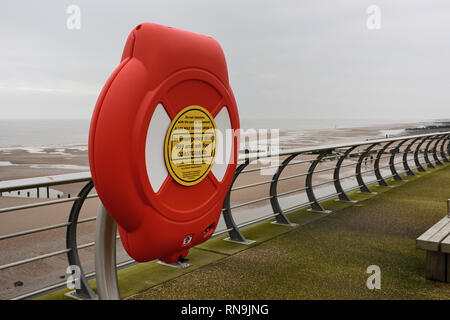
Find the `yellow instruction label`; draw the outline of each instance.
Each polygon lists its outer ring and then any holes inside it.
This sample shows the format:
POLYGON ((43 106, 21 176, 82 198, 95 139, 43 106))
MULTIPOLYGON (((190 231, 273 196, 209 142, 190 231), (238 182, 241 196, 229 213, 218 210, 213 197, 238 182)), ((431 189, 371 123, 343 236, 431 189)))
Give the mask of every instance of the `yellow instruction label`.
POLYGON ((173 179, 182 185, 191 186, 199 183, 205 178, 211 169, 215 159, 216 147, 216 125, 212 116, 204 107, 193 105, 185 108, 178 113, 173 120, 167 132, 165 140, 165 162, 168 170, 173 179))

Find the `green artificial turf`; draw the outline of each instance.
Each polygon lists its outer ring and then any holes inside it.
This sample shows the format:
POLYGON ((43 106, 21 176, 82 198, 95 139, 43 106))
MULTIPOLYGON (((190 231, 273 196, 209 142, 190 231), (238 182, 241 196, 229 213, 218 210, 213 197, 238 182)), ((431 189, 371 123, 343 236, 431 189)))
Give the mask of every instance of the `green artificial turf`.
MULTIPOLYGON (((222 259, 225 255, 199 250, 194 248, 190 250, 189 257, 189 263, 193 263, 190 267, 184 269, 171 267, 159 264, 157 261, 153 261, 145 263, 139 263, 127 268, 122 269, 118 271, 118 279, 121 298, 125 298, 170 279, 175 278, 192 271, 205 265, 210 264, 218 260, 222 259)), ((71 297, 64 295, 71 290, 65 289, 50 294, 39 297, 37 300, 63 300, 72 299, 71 297)), ((93 280, 88 281, 95 292, 96 290, 96 282, 94 278, 93 280)))
POLYGON ((198 248, 224 254, 225 258, 169 281, 164 282, 132 297, 132 299, 450 299, 450 284, 425 280, 425 252, 415 248, 415 239, 446 214, 446 199, 450 197, 450 167, 439 167, 417 177, 407 177, 409 183, 389 181, 394 187, 371 187, 372 191, 378 192, 376 196, 352 192, 350 198, 361 201, 356 204, 339 202, 332 200, 323 203, 324 208, 335 210, 333 214, 327 215, 307 212, 303 210, 289 215, 289 220, 301 224, 295 228, 276 226, 265 223, 243 231, 247 238, 259 241, 250 246, 228 243, 219 239, 211 240, 198 248), (371 265, 378 265, 381 269, 381 290, 370 290, 366 288, 367 268, 371 265), (303 219, 309 223, 301 225, 303 219))
MULTIPOLYGON (((366 194, 355 191, 348 194, 355 202, 343 202, 331 199, 320 204, 334 213, 317 213, 304 209, 288 214, 289 219, 296 227, 273 225, 270 220, 240 230, 246 238, 256 241, 248 246, 223 240, 226 236, 210 240, 192 249, 188 257, 192 266, 186 269, 178 269, 158 264, 154 261, 135 265, 118 271, 119 286, 122 298, 141 299, 345 299, 393 298, 398 299, 416 298, 433 299, 450 299, 450 285, 424 280, 425 253, 415 249, 415 238, 440 219, 445 213, 445 199, 450 196, 450 167, 439 167, 413 177, 401 176, 409 182, 388 180, 391 187, 369 186, 373 194, 366 194), (380 265, 382 274, 382 290, 371 291, 366 288, 366 268, 373 264, 380 265)), ((72 299, 64 295, 68 289, 42 296, 38 299, 72 299)), ((88 281, 95 291, 95 279, 88 281)))

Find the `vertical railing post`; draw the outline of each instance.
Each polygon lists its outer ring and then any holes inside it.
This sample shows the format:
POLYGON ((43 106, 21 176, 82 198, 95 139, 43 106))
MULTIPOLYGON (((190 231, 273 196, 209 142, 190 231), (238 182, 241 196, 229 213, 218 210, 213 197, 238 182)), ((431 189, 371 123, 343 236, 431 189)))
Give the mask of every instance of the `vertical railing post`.
POLYGON ((293 154, 287 157, 281 164, 278 168, 272 179, 270 186, 270 201, 273 211, 275 215, 276 223, 279 224, 291 226, 293 225, 286 216, 280 206, 278 199, 277 187, 279 178, 283 171, 286 167, 293 159, 299 155, 298 152, 297 154, 293 154))
POLYGON ((238 166, 235 173, 232 183, 225 199, 223 203, 222 215, 227 228, 229 230, 229 238, 225 240, 246 244, 252 243, 253 241, 246 239, 244 235, 240 231, 238 227, 235 222, 231 212, 231 203, 230 205, 231 197, 231 191, 235 181, 239 175, 250 163, 249 158, 249 150, 246 148, 245 153, 246 157, 245 162, 238 166))
POLYGON ((416 147, 414 154, 414 159, 416 167, 416 169, 420 172, 426 172, 426 170, 422 165, 420 162, 419 157, 419 155, 420 149, 424 142, 426 141, 427 137, 424 137, 419 143, 416 147))
POLYGON ((378 181, 379 186, 388 187, 389 185, 385 180, 381 174, 380 169, 380 161, 382 156, 385 152, 388 147, 392 145, 394 141, 392 141, 385 144, 378 153, 376 157, 374 165, 374 169, 375 175, 378 181))
POLYGON ((449 142, 447 144, 447 156, 450 157, 450 134, 449 136, 449 142))
POLYGON ((410 167, 408 161, 408 153, 410 152, 411 148, 420 138, 415 138, 406 148, 403 154, 403 165, 407 175, 410 176, 415 176, 415 174, 410 167))
POLYGON ((430 146, 433 142, 435 138, 435 136, 431 136, 433 137, 429 137, 429 141, 426 145, 424 153, 425 162, 426 162, 428 168, 433 169, 435 168, 429 158, 429 148, 430 146))
POLYGON ((438 151, 438 145, 445 137, 445 135, 441 135, 440 137, 439 135, 434 146, 432 150, 434 161, 435 159, 435 164, 438 165, 442 166, 443 164, 438 157, 437 153, 438 151))
POLYGON ((333 176, 334 184, 337 193, 340 201, 349 202, 354 202, 345 192, 342 186, 340 178, 340 171, 342 164, 344 161, 351 153, 357 146, 353 146, 353 147, 348 148, 344 154, 340 157, 336 164, 336 165, 333 176))
POLYGON ((440 150, 441 156, 444 162, 450 162, 445 152, 445 146, 447 142, 449 142, 450 135, 446 135, 444 138, 443 142, 442 142, 440 150))
POLYGON ((373 194, 365 183, 362 177, 361 168, 362 164, 364 160, 368 155, 369 153, 378 143, 373 143, 375 144, 372 144, 368 147, 366 149, 361 155, 358 161, 356 168, 356 177, 358 184, 359 189, 360 187, 360 192, 364 193, 368 193, 373 194))
POLYGON ((395 158, 396 154, 400 152, 400 149, 404 143, 405 143, 410 139, 406 139, 402 141, 394 148, 396 149, 392 150, 391 155, 389 160, 389 164, 390 170, 394 180, 397 181, 403 181, 403 179, 397 171, 395 167, 395 158))
POLYGON ((77 288, 75 292, 76 296, 82 299, 94 300, 98 298, 91 288, 86 278, 79 258, 77 246, 77 228, 78 218, 82 207, 84 203, 86 198, 94 186, 93 182, 91 181, 86 184, 78 194, 78 199, 74 203, 71 209, 68 222, 69 222, 66 232, 66 248, 71 249, 67 254, 69 266, 76 266, 79 268, 79 272, 80 288, 77 288))
POLYGON ((331 150, 324 150, 326 151, 321 151, 317 157, 311 164, 308 171, 306 178, 306 186, 305 184, 307 196, 311 207, 310 211, 326 213, 331 211, 329 211, 324 209, 319 202, 318 202, 313 190, 312 180, 315 168, 316 168, 317 164, 321 162, 322 158, 327 155, 330 154, 331 150))
POLYGON ((450 133, 447 139, 447 149, 446 151, 444 146, 444 152, 446 152, 446 153, 447 160, 448 158, 450 162, 450 133))

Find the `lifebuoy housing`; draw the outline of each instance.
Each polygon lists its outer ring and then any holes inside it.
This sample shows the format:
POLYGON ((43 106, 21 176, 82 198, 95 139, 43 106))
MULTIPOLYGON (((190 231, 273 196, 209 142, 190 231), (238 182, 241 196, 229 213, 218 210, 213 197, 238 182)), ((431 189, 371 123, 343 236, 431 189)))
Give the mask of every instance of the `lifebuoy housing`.
POLYGON ((129 255, 136 260, 142 262, 158 258, 167 262, 173 262, 187 255, 189 248, 206 240, 213 234, 222 210, 222 204, 231 184, 235 172, 239 145, 237 134, 226 143, 227 129, 236 130, 240 127, 236 104, 229 83, 226 62, 219 43, 210 37, 146 22, 136 27, 128 37, 120 64, 107 81, 99 97, 92 117, 89 138, 89 159, 93 181, 100 199, 109 213, 117 222, 122 242, 129 255))

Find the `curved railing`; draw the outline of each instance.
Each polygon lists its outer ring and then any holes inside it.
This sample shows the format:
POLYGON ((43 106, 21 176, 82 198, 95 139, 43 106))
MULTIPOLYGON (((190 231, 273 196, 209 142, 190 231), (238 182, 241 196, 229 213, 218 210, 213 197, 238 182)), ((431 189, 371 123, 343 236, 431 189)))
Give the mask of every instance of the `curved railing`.
MULTIPOLYGON (((279 156, 284 158, 273 177, 269 180, 235 188, 232 186, 223 206, 223 215, 230 238, 233 241, 246 243, 249 241, 241 234, 240 229, 254 223, 274 218, 278 224, 292 225, 285 214, 310 206, 312 211, 327 212, 322 206, 321 202, 337 197, 340 201, 352 201, 347 193, 358 190, 363 193, 371 193, 369 185, 377 183, 381 186, 389 186, 385 179, 392 178, 397 181, 401 181, 401 172, 411 176, 415 175, 410 165, 409 155, 414 154, 414 159, 417 171, 425 171, 420 160, 424 161, 428 168, 434 168, 428 155, 432 154, 436 165, 443 165, 443 162, 449 162, 448 157, 450 152, 449 133, 433 134, 367 141, 356 143, 297 149, 280 152, 279 156), (240 224, 235 223, 232 214, 232 209, 269 200, 270 200, 272 212, 260 218, 240 224), (263 184, 270 184, 270 193, 268 197, 264 197, 232 206, 230 204, 231 193, 242 189, 258 186, 263 184), (279 197, 303 191, 307 193, 307 201, 300 203, 286 209, 282 209, 279 203, 279 197), (277 186, 280 180, 294 179, 305 176, 305 186, 281 193, 277 193, 277 186), (310 163, 308 171, 303 173, 280 178, 283 171, 287 166, 300 164, 302 163, 310 163), (313 185, 313 174, 326 171, 333 171, 333 179, 313 185), (335 192, 319 198, 314 194, 314 189, 328 184, 334 184, 335 192), (362 171, 363 164, 371 154, 375 155, 373 169, 362 171), (335 166, 317 171, 316 168, 319 163, 332 160, 336 161, 335 166), (355 178, 358 184, 344 190, 342 181, 350 178, 355 178), (355 166, 355 173, 351 175, 341 176, 342 167, 355 166), (293 161, 303 155, 310 155, 317 155, 313 160, 293 161), (370 181, 365 181, 364 174, 373 173, 377 179, 370 181), (343 163, 352 157, 357 158, 356 162, 344 165, 343 163), (388 165, 380 166, 381 159, 389 158, 388 165), (388 167, 390 174, 383 176, 381 170, 388 167), (398 170, 396 165, 402 164, 403 170, 398 170), (426 149, 420 149, 426 141, 426 149), (402 159, 398 161, 396 157, 402 155, 402 159), (357 149, 362 147, 362 151, 357 149)), ((234 182, 240 175, 253 170, 243 170, 261 157, 257 154, 251 155, 247 154, 242 157, 244 162, 237 167, 234 182)))
MULTIPOLYGON (((386 180, 392 178, 397 181, 402 181, 401 173, 410 176, 415 176, 414 170, 421 172, 449 162, 450 152, 450 131, 437 133, 323 146, 285 150, 273 154, 245 151, 240 157, 232 185, 223 205, 222 215, 225 227, 215 232, 214 238, 228 233, 229 240, 245 244, 251 242, 242 235, 241 229, 262 221, 274 219, 274 223, 289 226, 296 225, 289 222, 288 214, 308 207, 315 212, 328 212, 322 205, 324 201, 336 198, 340 201, 352 201, 348 193, 358 190, 363 193, 371 193, 369 185, 389 186, 386 180), (268 186, 268 194, 245 202, 233 203, 233 194, 241 190, 262 187, 268 186), (235 219, 236 210, 259 205, 258 211, 269 210, 257 217, 237 223, 235 219), (240 178, 244 175, 256 175, 257 171, 274 169, 269 179, 265 174, 257 176, 262 180, 249 184, 240 184, 240 178), (305 193, 305 200, 286 207, 281 199, 305 193), (293 180, 299 186, 280 192, 281 184, 293 180), (261 159, 278 159, 268 166, 258 163, 261 159), (322 181, 313 183, 318 176, 322 181), (326 173, 330 176, 326 178, 320 176, 326 173), (294 174, 285 173, 292 170, 294 174)), ((94 187, 89 172, 82 173, 0 182, 0 193, 26 189, 46 187, 48 196, 48 187, 58 185, 85 182, 86 184, 76 197, 44 201, 0 209, 0 214, 13 211, 53 205, 68 202, 73 202, 67 222, 0 236, 0 241, 55 229, 66 228, 66 248, 48 253, 0 265, 0 271, 56 256, 66 254, 70 265, 80 266, 80 288, 76 290, 76 296, 86 299, 96 299, 96 295, 90 287, 87 279, 96 276, 95 272, 84 274, 77 251, 94 246, 94 242, 78 245, 76 233, 78 224, 94 221, 96 217, 87 218, 79 220, 80 211, 86 199, 97 197, 92 191, 94 187)), ((15 297, 14 299, 30 298, 65 286, 67 282, 61 282, 15 297)), ((120 263, 116 267, 122 267, 133 264, 134 260, 130 259, 120 263)))

